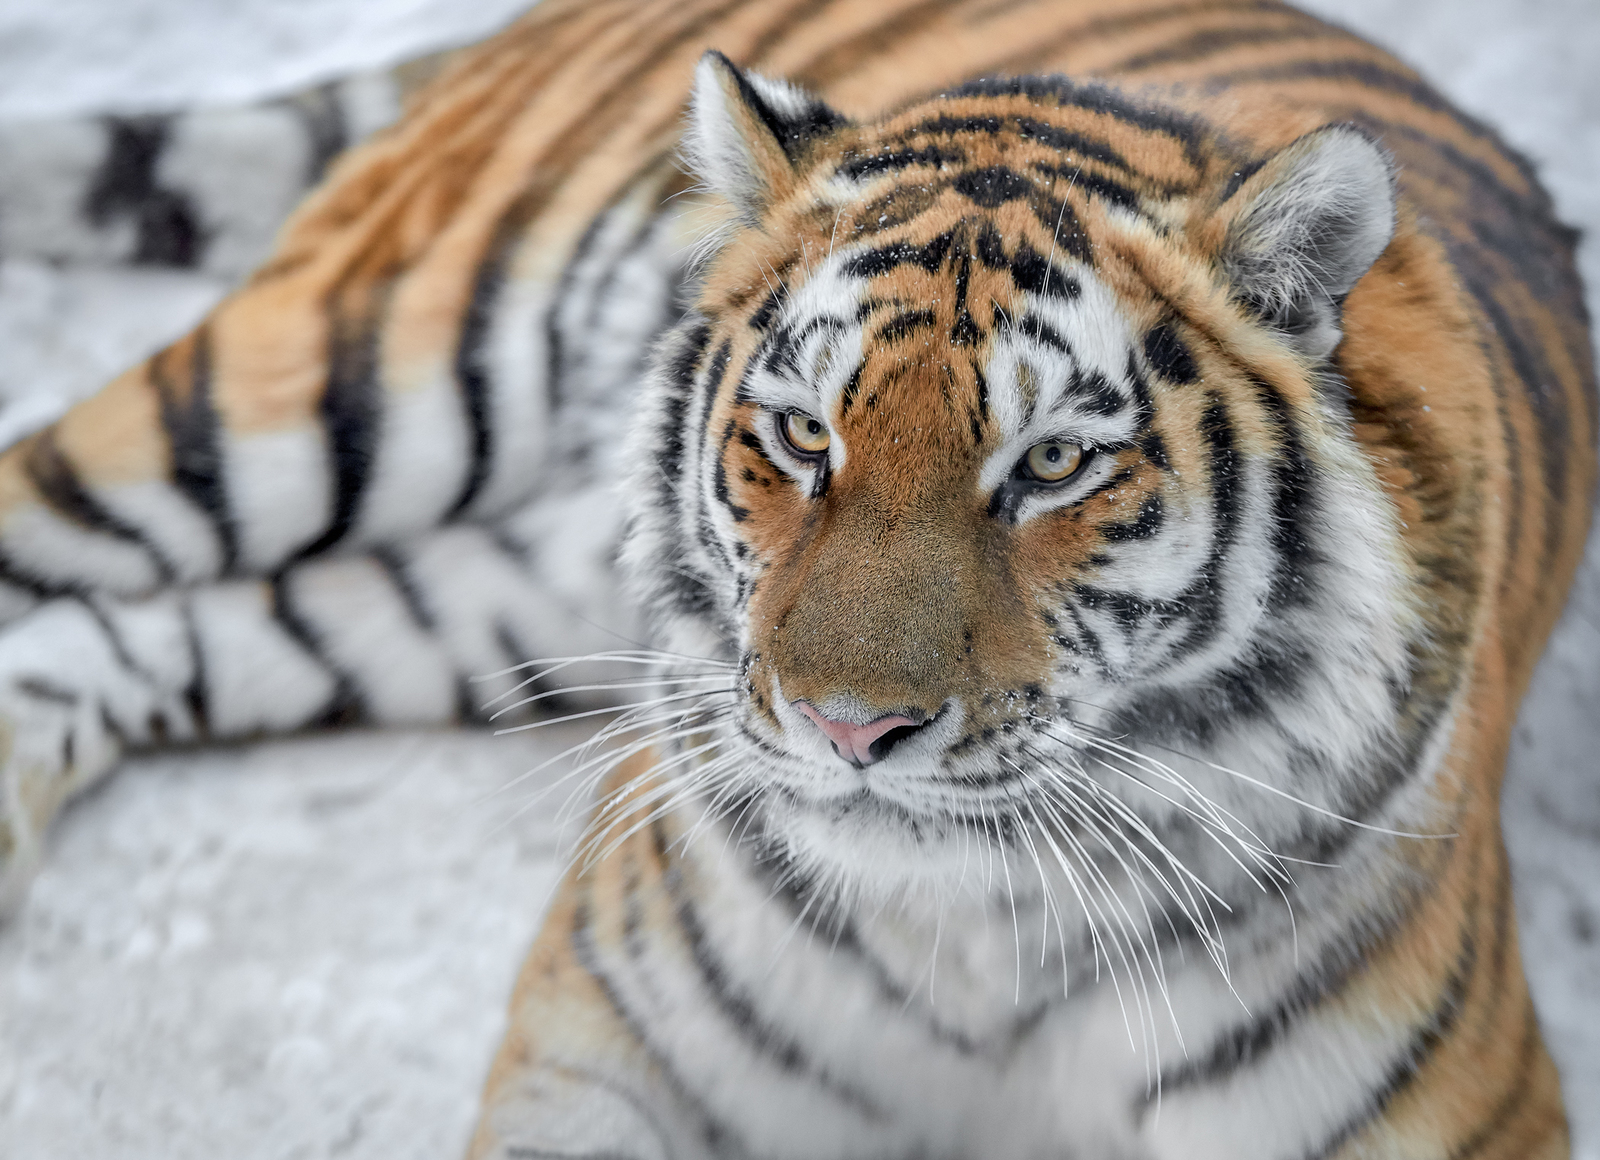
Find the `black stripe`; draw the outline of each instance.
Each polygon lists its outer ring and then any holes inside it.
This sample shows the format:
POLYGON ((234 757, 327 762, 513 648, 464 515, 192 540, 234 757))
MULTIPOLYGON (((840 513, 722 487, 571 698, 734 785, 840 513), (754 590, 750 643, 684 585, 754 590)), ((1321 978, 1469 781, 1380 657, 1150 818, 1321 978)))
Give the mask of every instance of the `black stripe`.
POLYGON ((350 145, 349 129, 339 97, 338 82, 328 82, 289 98, 284 104, 298 117, 305 131, 309 146, 304 179, 305 186, 315 185, 322 179, 331 162, 350 145))
MULTIPOLYGON (((1081 285, 1075 277, 1064 272, 1045 256, 1038 253, 1025 241, 1021 241, 1008 265, 1012 279, 1019 288, 1029 293, 1071 301, 1081 295, 1081 285)), ((1052 216, 1047 225, 1052 230, 1059 226, 1056 236, 1060 250, 1086 265, 1091 264, 1090 242, 1067 202, 1055 203, 1060 211, 1052 216)))
MULTIPOLYGON (((1476 968, 1478 951, 1475 922, 1471 922, 1462 932, 1457 958, 1436 1003, 1423 1023, 1414 1030, 1407 1044, 1370 1097, 1367 1106, 1334 1131, 1319 1147, 1306 1153, 1305 1160, 1326 1160, 1369 1125, 1383 1116, 1394 1100, 1414 1082, 1420 1069, 1453 1031, 1460 1018, 1465 998, 1476 968)), ((1472 917, 1476 904, 1476 897, 1469 899, 1467 914, 1472 917)))
MULTIPOLYGON (((1223 568, 1237 535, 1240 515, 1239 492, 1242 485, 1240 459, 1236 444, 1234 428, 1225 403, 1216 391, 1207 391, 1208 405, 1201 418, 1199 431, 1209 449, 1210 469, 1209 483, 1213 512, 1212 541, 1206 562, 1196 583, 1182 598, 1188 607, 1190 628, 1182 641, 1173 648, 1171 659, 1175 661, 1194 654, 1212 642, 1221 628, 1223 593, 1221 586, 1223 568)), ((1166 713, 1158 712, 1152 704, 1139 711, 1159 717, 1169 716, 1179 708, 1171 704, 1166 713)))
POLYGON ((895 342, 909 337, 916 332, 934 326, 936 321, 935 313, 931 310, 916 310, 902 313, 885 323, 877 332, 877 340, 884 343, 895 342))
POLYGON ((1283 1043, 1296 1021, 1344 990, 1363 962, 1374 940, 1357 925, 1347 928, 1330 940, 1325 957, 1299 971, 1292 984, 1270 1007, 1219 1036, 1205 1055, 1191 1058, 1161 1076, 1160 1087, 1163 1092, 1180 1092, 1185 1088, 1221 1085, 1239 1070, 1252 1065, 1283 1043))
POLYGON ((1030 313, 1023 316, 1018 322, 1016 328, 1018 332, 1051 349, 1063 354, 1071 354, 1071 347, 1064 337, 1049 324, 1037 316, 1030 313))
POLYGON ((948 114, 939 114, 918 122, 899 133, 892 141, 904 141, 920 136, 956 136, 964 134, 975 134, 985 136, 996 136, 1006 127, 1007 119, 994 115, 953 116, 948 114))
POLYGON ((987 209, 993 209, 1011 201, 1029 199, 1037 195, 1039 189, 1030 181, 1007 166, 989 166, 966 171, 952 179, 951 184, 954 189, 975 204, 987 209))
POLYGON ((173 485, 212 519, 222 550, 222 574, 231 573, 238 563, 238 533, 228 500, 223 473, 223 428, 211 400, 210 327, 203 322, 193 335, 189 390, 181 397, 167 370, 171 348, 158 354, 148 363, 150 378, 160 397, 161 420, 170 445, 173 485))
POLYGON ((1524 1029, 1515 1063, 1511 1065, 1510 1074, 1515 1077, 1514 1082, 1484 1117, 1470 1135, 1449 1153, 1448 1160, 1471 1160, 1482 1153, 1526 1108, 1526 1098, 1536 1066, 1536 1055, 1540 1042, 1537 1019, 1523 985, 1522 1017, 1524 1029))
POLYGON ((1306 19, 1297 13, 1284 12, 1299 18, 1297 23, 1279 27, 1238 27, 1205 29, 1127 58, 1101 69, 1105 73, 1135 72, 1163 65, 1194 62, 1234 48, 1299 40, 1314 41, 1336 38, 1349 41, 1348 34, 1318 22, 1306 19))
POLYGON ((902 241, 865 251, 848 259, 845 266, 845 273, 850 277, 865 278, 880 276, 904 265, 916 265, 931 273, 939 269, 950 249, 953 239, 952 231, 945 231, 922 246, 902 241))
POLYGON ((1252 377, 1257 394, 1281 444, 1272 467, 1274 485, 1271 535, 1275 556, 1267 608, 1278 612, 1293 604, 1303 604, 1316 588, 1316 574, 1325 561, 1308 531, 1316 513, 1316 473, 1311 466, 1294 414, 1280 391, 1267 380, 1252 377))
POLYGON ((203 735, 210 734, 209 699, 209 686, 206 660, 195 618, 191 599, 186 595, 181 601, 180 605, 187 649, 191 665, 190 679, 183 691, 183 698, 191 714, 197 733, 203 735))
POLYGON ((377 547, 370 553, 370 557, 382 570, 399 596, 410 618, 417 627, 430 635, 438 629, 437 618, 411 572, 408 561, 401 555, 399 549, 391 547, 377 547))
MULTIPOLYGON (((463 318, 455 353, 454 368, 470 433, 470 458, 462 488, 447 514, 454 517, 467 508, 488 480, 493 467, 494 446, 492 392, 486 348, 494 309, 504 281, 503 268, 511 249, 509 242, 497 239, 477 268, 472 294, 463 318)), ((547 319, 549 350, 548 376, 544 385, 549 399, 549 413, 553 415, 562 391, 559 336, 553 317, 564 297, 558 291, 547 319)), ((566 286, 565 272, 562 287, 566 286)))
POLYGON ((1138 173, 1123 156, 1106 141, 1089 137, 1084 134, 1026 116, 1018 116, 1012 119, 1020 136, 1039 142, 1060 152, 1070 153, 1120 169, 1130 174, 1138 173))
POLYGON ((141 531, 106 508, 81 481, 73 464, 62 452, 55 439, 55 428, 41 430, 25 448, 23 464, 25 474, 48 504, 60 515, 84 528, 133 544, 150 555, 162 583, 171 583, 175 573, 169 561, 141 531))
MULTIPOLYGON (((574 908, 569 945, 578 964, 599 988, 612 1012, 624 1026, 629 1034, 655 1065, 656 1070, 672 1093, 678 1106, 693 1119, 709 1155, 724 1154, 724 1148, 736 1155, 749 1155, 748 1151, 733 1131, 716 1118, 673 1066, 667 1053, 653 1042, 644 1020, 635 1015, 625 1002, 619 989, 603 968, 600 949, 592 933, 593 918, 590 899, 585 895, 574 908)), ((629 894, 630 903, 638 896, 629 894)))
POLYGON ((319 632, 295 609, 288 590, 288 574, 280 572, 268 581, 270 594, 270 615, 283 632, 300 647, 305 654, 334 678, 335 686, 333 693, 319 715, 306 723, 309 728, 334 728, 357 723, 368 715, 355 682, 326 656, 319 632))
POLYGON ((1497 297, 1489 270, 1476 269, 1480 262, 1464 247, 1451 247, 1458 269, 1497 333, 1506 356, 1519 380, 1540 433, 1534 449, 1539 455, 1546 495, 1543 558, 1547 564, 1559 553, 1565 529, 1564 509, 1567 492, 1567 453, 1570 440, 1566 402, 1560 390, 1563 382, 1553 370, 1532 326, 1525 329, 1514 321, 1497 297))
POLYGON ((1124 542, 1151 538, 1159 533, 1165 522, 1164 502, 1159 494, 1150 494, 1142 503, 1135 519, 1132 523, 1107 525, 1101 529, 1102 538, 1109 542, 1124 542))
POLYGON ((157 680, 151 672, 135 658, 128 648, 125 640, 110 617, 96 601, 86 598, 82 603, 85 609, 95 621, 105 636, 119 664, 125 669, 133 673, 153 687, 159 687, 157 680))
POLYGON ((1169 382, 1180 385, 1192 384, 1198 380, 1198 372, 1190 350, 1177 334, 1169 320, 1152 328, 1145 336, 1143 346, 1146 360, 1153 370, 1169 382))
POLYGON ((915 166, 937 168, 943 165, 965 164, 966 156, 961 150, 931 145, 915 149, 893 150, 862 156, 854 156, 837 167, 837 172, 852 180, 893 172, 915 166))
POLYGON ((1130 212, 1143 214, 1143 207, 1139 195, 1129 186, 1073 165, 1058 165, 1035 161, 1031 166, 1035 171, 1069 181, 1069 187, 1100 198, 1130 212))
MULTIPOLYGON (((1499 144, 1497 136, 1483 123, 1462 113, 1424 82, 1415 76, 1370 59, 1356 58, 1306 59, 1283 64, 1236 70, 1206 77, 1208 84, 1223 87, 1280 82, 1334 80, 1348 82, 1370 89, 1398 94, 1420 107, 1449 117, 1470 135, 1499 144)), ((1530 185, 1535 183, 1530 172, 1530 185)))
POLYGON ((671 332, 664 342, 658 371, 664 388, 663 412, 655 433, 655 460, 662 499, 670 504, 675 503, 677 485, 683 473, 684 441, 684 418, 699 366, 711 334, 711 325, 697 314, 671 332))
POLYGON ((106 153, 87 190, 82 212, 91 225, 101 229, 117 220, 131 220, 136 233, 133 263, 192 268, 200 263, 208 240, 189 195, 161 187, 156 183, 160 157, 168 142, 171 116, 154 115, 126 117, 112 116, 104 119, 108 137, 106 153))
POLYGON ((378 354, 384 310, 363 310, 353 317, 347 316, 338 305, 331 305, 326 380, 318 409, 328 444, 330 475, 335 488, 329 525, 322 534, 295 554, 299 560, 322 553, 341 541, 354 524, 371 475, 381 424, 382 391, 378 378, 378 354))
POLYGON ((1199 168, 1205 162, 1205 147, 1213 135, 1201 120, 1166 107, 1144 105, 1137 103, 1120 90, 1100 82, 1077 83, 1062 75, 992 76, 972 80, 940 94, 943 99, 1022 96, 1038 103, 1076 108, 1112 117, 1143 130, 1168 137, 1180 144, 1189 162, 1199 168))
POLYGON ((658 820, 651 828, 658 859, 667 867, 662 879, 675 910, 678 925, 703 986, 724 1019, 757 1056, 767 1059, 790 1076, 802 1076, 866 1117, 877 1119, 885 1115, 868 1094, 830 1075, 824 1067, 812 1059, 800 1042, 761 1016, 754 997, 735 983, 709 940, 694 903, 684 885, 682 873, 670 855, 663 828, 658 820))
POLYGON ((733 502, 728 482, 726 463, 728 448, 738 430, 737 419, 730 419, 726 425, 718 447, 713 475, 713 495, 715 500, 728 514, 734 522, 742 522, 750 516, 750 510, 733 502))

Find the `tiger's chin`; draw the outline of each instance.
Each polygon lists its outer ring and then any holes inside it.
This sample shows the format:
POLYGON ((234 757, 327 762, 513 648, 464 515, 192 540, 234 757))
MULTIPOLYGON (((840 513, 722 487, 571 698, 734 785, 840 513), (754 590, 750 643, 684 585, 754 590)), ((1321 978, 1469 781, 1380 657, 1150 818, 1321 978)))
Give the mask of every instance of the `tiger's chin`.
POLYGON ((837 903, 870 910, 888 906, 939 911, 970 904, 1003 908, 1042 896, 1041 879, 1030 856, 1022 852, 1026 845, 1021 808, 990 805, 967 813, 935 800, 916 807, 867 785, 847 794, 821 799, 787 790, 762 793, 757 824, 762 853, 837 903))

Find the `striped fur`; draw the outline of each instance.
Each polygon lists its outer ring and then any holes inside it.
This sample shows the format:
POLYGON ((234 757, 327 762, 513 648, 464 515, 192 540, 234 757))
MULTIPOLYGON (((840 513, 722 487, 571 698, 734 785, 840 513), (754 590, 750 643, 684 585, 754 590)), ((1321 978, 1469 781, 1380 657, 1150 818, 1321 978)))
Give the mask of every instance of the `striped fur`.
POLYGON ((0 458, 0 716, 8 730, 2 854, 18 890, 52 813, 134 746, 285 730, 334 721, 433 722, 477 712, 465 678, 529 659, 609 647, 595 621, 666 648, 660 695, 604 734, 633 740, 590 765, 607 779, 593 827, 521 977, 472 1156, 1561 1157, 1568 1153, 1560 1096, 1523 981, 1495 803, 1514 710, 1576 566, 1595 478, 1595 380, 1571 243, 1525 164, 1381 50, 1271 0, 549 0, 444 72, 397 127, 343 160, 289 222, 274 257, 193 333, 0 458), (864 767, 831 750, 815 719, 851 729, 904 720, 864 767), (1078 473, 1048 486, 1021 466, 1052 440, 1087 449, 1078 473), (831 441, 816 455, 785 441, 785 415, 818 419, 831 441), (690 87, 695 187, 673 164, 690 87))

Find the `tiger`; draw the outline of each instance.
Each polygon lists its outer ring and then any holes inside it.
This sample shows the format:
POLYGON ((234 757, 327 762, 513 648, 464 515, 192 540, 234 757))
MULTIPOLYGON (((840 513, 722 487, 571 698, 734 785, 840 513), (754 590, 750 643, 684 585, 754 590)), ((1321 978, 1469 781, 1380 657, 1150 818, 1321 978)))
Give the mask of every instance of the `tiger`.
POLYGON ((331 162, 260 268, 194 330, 0 456, 0 719, 5 729, 0 854, 8 897, 20 898, 53 816, 134 750, 347 723, 431 724, 485 716, 648 683, 654 694, 600 727, 573 775, 594 795, 592 817, 517 982, 469 1157, 922 1157, 1553 1158, 1571 1155, 1560 1090, 1524 981, 1496 801, 1516 707, 1578 563, 1596 479, 1596 384, 1573 242, 1527 163, 1380 48, 1273 0, 548 0, 503 33, 447 62, 395 125, 331 162), (618 651, 596 623, 644 638, 618 651))

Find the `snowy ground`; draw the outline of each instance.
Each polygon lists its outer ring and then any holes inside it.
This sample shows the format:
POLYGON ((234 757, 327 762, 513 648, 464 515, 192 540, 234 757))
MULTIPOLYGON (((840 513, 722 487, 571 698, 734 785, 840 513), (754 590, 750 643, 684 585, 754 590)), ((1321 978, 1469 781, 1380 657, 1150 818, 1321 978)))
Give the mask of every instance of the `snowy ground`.
MULTIPOLYGON (((516 814, 530 787, 493 792, 571 739, 434 734, 345 735, 135 761, 65 820, 24 915, 0 934, 0 1156, 8 1160, 380 1157, 403 1160, 454 1156, 463 1140, 515 966, 554 879, 556 834, 547 809, 516 814)), ((0 0, 0 118, 243 99, 482 34, 508 18, 518 0, 0 0)), ((1529 972, 1565 1078, 1583 1160, 1600 1157, 1600 553, 1596 546, 1521 716, 1505 803, 1529 972)), ((1600 8, 1591 0, 1412 0, 1317 0, 1309 5, 1390 44, 1539 161, 1566 219, 1600 235, 1600 8)), ((204 277, 60 270, 13 262, 0 267, 0 443, 192 322, 222 288, 204 277)), ((1583 253, 1590 286, 1600 286, 1600 247, 1583 253)))

